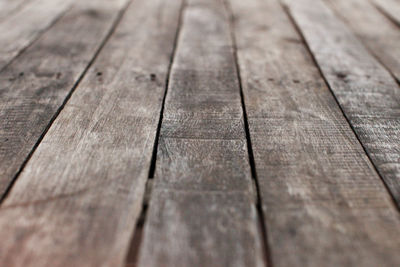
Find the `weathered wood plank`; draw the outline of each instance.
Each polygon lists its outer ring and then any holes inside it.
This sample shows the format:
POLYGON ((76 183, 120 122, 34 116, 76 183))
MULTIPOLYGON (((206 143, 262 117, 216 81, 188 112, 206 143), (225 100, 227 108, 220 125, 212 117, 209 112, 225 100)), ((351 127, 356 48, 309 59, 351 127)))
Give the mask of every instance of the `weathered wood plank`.
MULTIPOLYGON (((400 244, 400 218, 386 190, 319 73, 295 29, 277 1, 273 0, 229 0, 234 16, 234 30, 237 42, 239 64, 258 181, 260 189, 272 263, 274 267, 288 266, 398 266, 400 262, 399 248, 400 244)), ((310 9, 311 3, 304 6, 310 9)))
POLYGON ((393 75, 400 83, 400 29, 390 21, 371 4, 370 2, 362 0, 325 0, 328 5, 335 11, 336 15, 345 20, 345 21, 367 47, 371 53, 375 55, 378 59, 393 75))
POLYGON ((5 20, 8 16, 12 15, 22 9, 23 6, 26 6, 29 1, 23 0, 0 0, 0 21, 5 20))
POLYGON ((177 49, 172 68, 161 129, 153 188, 139 256, 139 266, 263 266, 262 236, 259 230, 246 143, 239 87, 236 71, 228 20, 222 1, 208 0, 189 0, 185 9, 177 49))
POLYGON ((0 73, 0 197, 4 193, 12 180, 61 105, 92 59, 111 29, 113 23, 117 19, 119 11, 124 8, 126 1, 97 1, 91 0, 77 3, 56 25, 22 55, 0 73))
POLYGON ((400 5, 399 1, 393 0, 371 0, 377 7, 395 23, 400 27, 400 5))
POLYGON ((336 18, 331 10, 320 1, 302 0, 294 1, 286 0, 289 9, 305 38, 336 98, 357 135, 386 184, 400 208, 400 144, 399 140, 400 132, 400 93, 399 86, 390 74, 373 57, 340 20, 336 18))
MULTIPOLYGON (((134 226, 141 209, 144 187, 148 174, 169 63, 177 27, 181 1, 145 0, 135 0, 130 6, 121 23, 83 80, 61 112, 26 166, 0 209, 0 262, 7 262, 9 266, 123 266, 134 226)), ((110 3, 108 11, 114 6, 108 1, 100 2, 96 0, 96 13, 104 19, 109 15, 100 9, 101 3, 110 3)))
POLYGON ((0 70, 1 70, 24 49, 30 45, 33 41, 66 11, 71 4, 73 0, 39 0, 35 1, 31 1, 25 5, 21 11, 12 16, 10 16, 0 22, 0 30, 1 34, 0 43, 0 70))

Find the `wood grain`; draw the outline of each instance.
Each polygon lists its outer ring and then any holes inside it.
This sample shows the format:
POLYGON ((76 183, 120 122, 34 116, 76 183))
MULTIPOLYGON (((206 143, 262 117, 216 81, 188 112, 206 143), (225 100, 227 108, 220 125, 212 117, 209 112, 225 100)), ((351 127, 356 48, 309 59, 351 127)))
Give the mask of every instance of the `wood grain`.
POLYGON ((79 3, 72 9, 32 46, 27 51, 0 73, 0 196, 3 195, 13 178, 18 172, 24 162, 75 84, 78 81, 111 29, 118 16, 119 12, 124 8, 126 1, 98 1, 91 0, 79 3))
POLYGON ((324 0, 335 12, 337 16, 343 19, 362 41, 370 51, 392 74, 400 83, 400 29, 386 18, 383 14, 378 11, 370 2, 362 0, 324 0))
POLYGON ((295 1, 287 0, 290 11, 304 36, 323 74, 342 109, 379 173, 385 182, 400 209, 400 144, 399 140, 400 132, 400 93, 399 86, 390 74, 373 58, 359 41, 322 1, 315 1, 303 0, 295 1))
POLYGON ((123 266, 136 221, 141 209, 145 183, 147 179, 169 63, 177 27, 181 1, 137 0, 132 3, 118 28, 104 48, 98 58, 53 124, 21 174, 0 210, 0 261, 10 266, 123 266))
POLYGON ((239 85, 237 77, 227 14, 222 1, 208 0, 189 0, 185 9, 176 53, 171 71, 170 82, 166 99, 157 154, 156 170, 153 184, 153 188, 139 256, 139 266, 263 266, 262 236, 258 228, 258 219, 255 207, 255 201, 245 135, 239 85))
POLYGON ((30 45, 41 33, 47 30, 68 8, 71 4, 73 0, 38 0, 36 1, 29 1, 20 12, 8 17, 2 21, 0 21, 0 30, 1 34, 0 43, 0 71, 16 56, 24 49, 30 45))
POLYGON ((393 0, 371 0, 377 7, 395 23, 400 27, 400 5, 399 1, 393 0))
MULTIPOLYGON (((400 262, 398 251, 400 244, 400 219, 393 203, 384 186, 319 73, 300 37, 277 1, 273 0, 230 0, 234 18, 234 32, 236 37, 240 70, 258 181, 260 189, 272 265, 276 267, 285 266, 398 266, 400 262)), ((311 11, 314 4, 310 2, 300 4, 311 11)), ((329 22, 323 12, 318 23, 329 22)), ((336 60, 346 60, 345 56, 336 60)), ((318 5, 315 12, 320 11, 318 5)))

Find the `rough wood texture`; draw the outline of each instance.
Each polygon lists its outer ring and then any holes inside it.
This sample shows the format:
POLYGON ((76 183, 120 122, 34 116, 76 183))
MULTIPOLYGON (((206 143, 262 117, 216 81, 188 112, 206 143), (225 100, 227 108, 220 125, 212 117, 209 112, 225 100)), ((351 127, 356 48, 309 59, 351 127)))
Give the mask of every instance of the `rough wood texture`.
POLYGON ((375 55, 378 60, 391 72, 396 79, 400 82, 400 29, 390 21, 370 3, 364 0, 325 0, 330 7, 336 12, 336 15, 344 19, 347 23, 368 48, 371 53, 375 55))
MULTIPOLYGON (((287 266, 398 266, 400 262, 399 248, 400 244, 400 222, 398 214, 385 188, 320 75, 300 37, 277 1, 273 0, 229 0, 234 16, 234 28, 238 49, 238 57, 256 169, 260 190, 272 262, 274 267, 287 266)), ((306 6, 310 9, 311 3, 306 6)))
MULTIPOLYGON (((38 0, 36 1, 30 1, 26 3, 22 10, 14 15, 6 17, 4 20, 0 21, 0 31, 1 35, 0 42, 0 70, 4 68, 7 64, 25 48, 27 47, 58 18, 67 10, 73 0, 38 0)), ((9 6, 6 2, 5 6, 9 6)))
POLYGON ((400 144, 399 140, 400 132, 400 93, 399 86, 393 78, 373 57, 339 19, 335 17, 332 11, 320 1, 302 0, 285 0, 295 21, 299 26, 306 40, 335 96, 352 126, 397 203, 400 208, 400 144))
POLYGON ((258 220, 256 210, 244 128, 239 86, 237 78, 227 15, 222 2, 213 0, 189 0, 184 11, 182 26, 172 69, 159 142, 155 177, 139 260, 139 266, 263 266, 262 235, 258 228, 258 220))
POLYGON ((371 1, 386 15, 395 23, 400 27, 400 2, 397 0, 369 0, 371 1))
POLYGON ((4 193, 11 180, 12 180, 61 105, 92 59, 111 29, 113 23, 116 19, 120 10, 124 7, 126 1, 98 1, 92 0, 82 2, 78 4, 21 56, 0 73, 0 197, 4 193))
POLYGON ((135 0, 129 8, 117 30, 53 124, 21 174, 0 210, 0 261, 8 266, 123 266, 130 239, 140 210, 155 137, 169 62, 178 23, 178 18, 181 1, 147 0, 135 0))

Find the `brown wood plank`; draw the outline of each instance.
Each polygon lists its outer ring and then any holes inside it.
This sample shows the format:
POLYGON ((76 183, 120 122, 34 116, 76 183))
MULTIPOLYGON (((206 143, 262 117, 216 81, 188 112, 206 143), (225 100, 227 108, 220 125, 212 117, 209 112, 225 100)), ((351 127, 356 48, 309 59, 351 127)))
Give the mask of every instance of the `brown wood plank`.
MULTIPOLYGON (((258 180, 263 208, 272 263, 273 267, 288 266, 398 266, 400 262, 399 248, 400 244, 400 219, 396 209, 384 186, 319 73, 300 37, 277 0, 230 0, 234 18, 234 31, 236 36, 240 71, 258 180)), ((312 9, 312 2, 303 7, 312 9)))
POLYGON ((12 179, 18 172, 24 162, 70 92, 74 84, 78 81, 111 29, 118 16, 119 12, 124 8, 126 1, 99 1, 91 0, 80 2, 72 9, 50 30, 21 56, 0 73, 0 196, 4 194, 12 179))
POLYGON ((400 29, 390 21, 369 2, 364 0, 325 0, 328 5, 335 11, 336 15, 344 20, 362 41, 370 51, 392 74, 400 83, 400 29))
MULTIPOLYGON (((0 261, 8 266, 123 266, 136 221, 141 209, 144 187, 147 179, 169 63, 177 27, 181 1, 147 0, 134 0, 117 29, 100 54, 98 58, 61 112, 26 166, 0 209, 0 261)), ((105 19, 110 14, 101 9, 101 2, 111 10, 124 2, 95 1, 95 11, 89 12, 105 19)))
POLYGON ((369 0, 371 1, 375 4, 378 9, 379 9, 386 15, 395 23, 400 27, 400 2, 397 0, 369 0))
POLYGON ((30 45, 33 41, 37 39, 40 34, 48 29, 70 6, 73 0, 39 0, 35 1, 31 1, 25 5, 21 11, 12 16, 10 16, 0 22, 0 30, 1 34, 0 43, 0 70, 1 70, 24 49, 30 45))
POLYGON ((244 128, 239 86, 237 77, 227 14, 222 1, 208 0, 190 0, 185 7, 177 49, 172 68, 158 147, 156 167, 152 193, 139 256, 139 266, 249 266, 263 266, 262 235, 258 228, 258 219, 256 210, 244 128))
POLYGON ((400 132, 400 90, 398 85, 391 75, 385 69, 365 48, 359 41, 322 1, 300 0, 293 1, 287 0, 290 11, 304 36, 324 76, 347 118, 397 203, 400 208, 400 144, 399 140, 400 132))

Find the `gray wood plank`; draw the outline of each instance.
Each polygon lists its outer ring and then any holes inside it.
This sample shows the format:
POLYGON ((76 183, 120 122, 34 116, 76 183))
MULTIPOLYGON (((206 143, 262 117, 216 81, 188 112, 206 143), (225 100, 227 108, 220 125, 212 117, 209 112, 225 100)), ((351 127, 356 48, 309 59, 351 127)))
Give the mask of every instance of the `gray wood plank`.
POLYGON ((139 254, 139 266, 264 266, 261 232, 258 228, 258 219, 256 210, 244 128, 239 86, 237 77, 227 14, 222 1, 208 0, 189 0, 185 8, 176 53, 172 67, 168 92, 166 99, 157 154, 156 169, 147 217, 144 228, 143 239, 139 254))
POLYGON ((399 140, 400 132, 400 89, 393 77, 386 71, 349 30, 322 1, 315 1, 305 0, 293 1, 287 0, 290 11, 304 36, 323 74, 347 118, 397 203, 400 208, 400 144, 399 140))
MULTIPOLYGON (((0 209, 0 262, 13 266, 123 266, 134 227, 142 206, 143 193, 148 174, 166 80, 167 72, 176 32, 181 1, 145 0, 134 0, 117 29, 83 80, 61 112, 26 166, 0 209)), ((110 11, 124 3, 95 0, 95 11, 89 12, 106 19, 110 11), (102 10, 101 3, 106 4, 108 11, 102 10)), ((74 21, 81 17, 75 16, 74 21)))
POLYGON ((22 10, 13 15, 8 17, 2 21, 0 21, 0 30, 1 34, 0 43, 0 70, 1 70, 24 49, 30 45, 33 41, 37 39, 39 35, 48 29, 71 5, 74 0, 38 0, 36 1, 31 1, 24 6, 22 10))
POLYGON ((400 29, 389 20, 372 5, 369 1, 359 0, 324 0, 334 11, 337 16, 343 19, 362 41, 370 51, 392 74, 400 83, 400 29))
MULTIPOLYGON (((234 30, 236 37, 241 78, 257 175, 266 227, 272 266, 398 266, 400 262, 399 248, 400 244, 400 219, 394 205, 383 184, 363 150, 326 85, 302 41, 278 2, 274 0, 229 0, 234 17, 234 30)), ((313 5, 307 2, 306 9, 313 5)))
POLYGON ((0 21, 4 20, 8 17, 14 14, 20 10, 30 2, 26 0, 0 0, 0 21))
POLYGON ((59 22, 21 56, 0 73, 0 196, 3 195, 13 178, 18 172, 24 162, 70 92, 74 84, 78 81, 111 29, 118 16, 119 12, 124 8, 126 1, 97 1, 91 0, 77 3, 59 22))
POLYGON ((397 0, 371 0, 376 6, 377 7, 395 23, 400 27, 400 2, 397 0))

